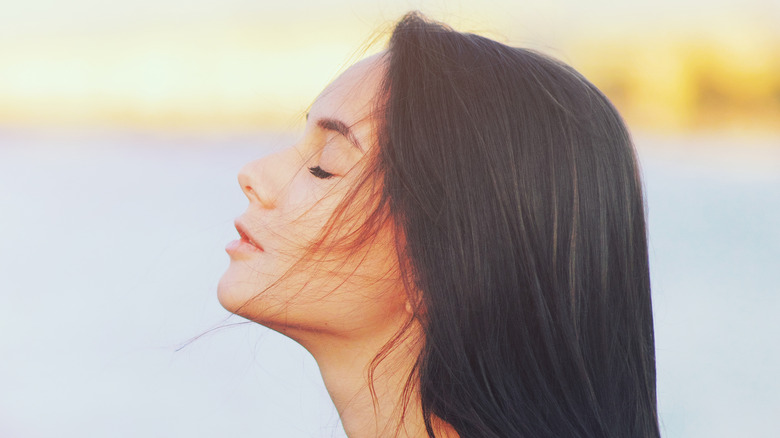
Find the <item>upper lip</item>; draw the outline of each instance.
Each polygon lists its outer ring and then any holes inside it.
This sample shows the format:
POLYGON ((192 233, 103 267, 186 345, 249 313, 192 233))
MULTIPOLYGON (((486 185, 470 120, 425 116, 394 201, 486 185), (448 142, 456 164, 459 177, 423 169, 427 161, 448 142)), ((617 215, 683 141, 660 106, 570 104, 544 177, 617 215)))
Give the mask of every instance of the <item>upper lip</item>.
POLYGON ((253 239, 251 235, 246 231, 247 229, 245 225, 241 221, 237 219, 234 223, 235 227, 241 238, 245 240, 262 251, 263 249, 261 245, 257 243, 255 239, 253 239))

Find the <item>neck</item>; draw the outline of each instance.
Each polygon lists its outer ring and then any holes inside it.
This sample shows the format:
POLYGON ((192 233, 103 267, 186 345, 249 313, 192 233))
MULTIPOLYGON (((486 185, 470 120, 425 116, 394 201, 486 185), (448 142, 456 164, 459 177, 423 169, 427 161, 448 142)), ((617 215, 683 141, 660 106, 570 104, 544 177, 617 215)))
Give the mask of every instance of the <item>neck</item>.
MULTIPOLYGON (((319 366, 326 387, 337 409, 348 438, 373 438, 382 437, 427 438, 417 387, 412 379, 413 385, 406 394, 407 383, 420 351, 420 327, 414 322, 403 337, 393 342, 393 348, 384 351, 389 341, 393 340, 402 324, 389 328, 386 333, 359 338, 337 338, 326 336, 299 342, 312 353, 319 366), (379 362, 374 361, 380 353, 385 353, 379 362)), ((436 437, 457 437, 448 426, 439 428, 436 437)))
POLYGON ((420 406, 414 390, 405 407, 403 394, 406 382, 419 352, 415 336, 411 333, 401 338, 380 362, 373 361, 395 334, 395 330, 391 333, 359 339, 329 339, 307 347, 317 361, 327 389, 337 409, 348 438, 396 437, 396 430, 399 437, 425 437, 425 429, 419 430, 418 424, 422 424, 422 414, 417 415, 420 406))

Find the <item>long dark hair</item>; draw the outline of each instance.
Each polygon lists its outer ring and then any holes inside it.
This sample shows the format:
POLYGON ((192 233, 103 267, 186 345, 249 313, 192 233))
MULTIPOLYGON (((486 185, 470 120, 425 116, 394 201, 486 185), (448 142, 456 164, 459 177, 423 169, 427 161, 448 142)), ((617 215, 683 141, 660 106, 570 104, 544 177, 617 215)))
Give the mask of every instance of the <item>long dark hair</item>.
POLYGON ((419 391, 429 437, 434 437, 434 419, 446 420, 462 437, 659 437, 656 404, 654 342, 644 205, 639 171, 630 136, 618 112, 596 87, 567 65, 531 50, 515 48, 472 34, 458 32, 411 12, 398 23, 391 37, 386 80, 383 89, 376 164, 383 177, 380 202, 398 228, 399 253, 408 261, 400 266, 425 334, 413 381, 419 391))

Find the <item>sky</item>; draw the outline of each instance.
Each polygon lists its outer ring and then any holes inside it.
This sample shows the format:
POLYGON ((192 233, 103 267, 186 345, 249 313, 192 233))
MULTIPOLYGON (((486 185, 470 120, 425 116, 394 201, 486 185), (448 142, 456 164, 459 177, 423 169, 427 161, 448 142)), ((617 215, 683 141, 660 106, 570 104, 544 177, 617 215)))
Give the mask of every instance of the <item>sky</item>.
POLYGON ((620 110, 641 124, 662 129, 683 129, 724 119, 757 120, 757 126, 769 126, 776 115, 780 118, 780 99, 771 100, 780 90, 780 37, 775 24, 780 18, 780 3, 771 0, 659 1, 622 2, 561 0, 540 2, 494 1, 358 1, 352 0, 279 2, 236 0, 141 0, 133 2, 110 2, 95 0, 30 0, 23 2, 2 0, 0 27, 0 126, 108 126, 169 129, 207 127, 226 130, 293 126, 322 88, 355 59, 359 49, 408 10, 417 9, 460 30, 480 33, 506 43, 540 49, 574 65, 615 100, 620 110), (735 108, 734 100, 747 96, 746 117, 727 112, 699 118, 701 69, 715 72, 716 96, 727 96, 722 108, 735 108), (692 65, 689 59, 705 59, 692 65), (704 55, 691 57, 691 51, 704 55))

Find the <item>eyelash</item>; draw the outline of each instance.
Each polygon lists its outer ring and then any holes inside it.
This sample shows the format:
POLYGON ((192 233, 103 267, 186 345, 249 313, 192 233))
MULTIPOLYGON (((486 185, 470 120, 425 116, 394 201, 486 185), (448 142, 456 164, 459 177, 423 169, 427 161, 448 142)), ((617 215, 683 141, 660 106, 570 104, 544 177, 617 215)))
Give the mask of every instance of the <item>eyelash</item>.
POLYGON ((334 176, 335 175, 324 170, 318 165, 319 166, 311 167, 309 169, 310 173, 317 178, 324 179, 328 179, 334 176))

